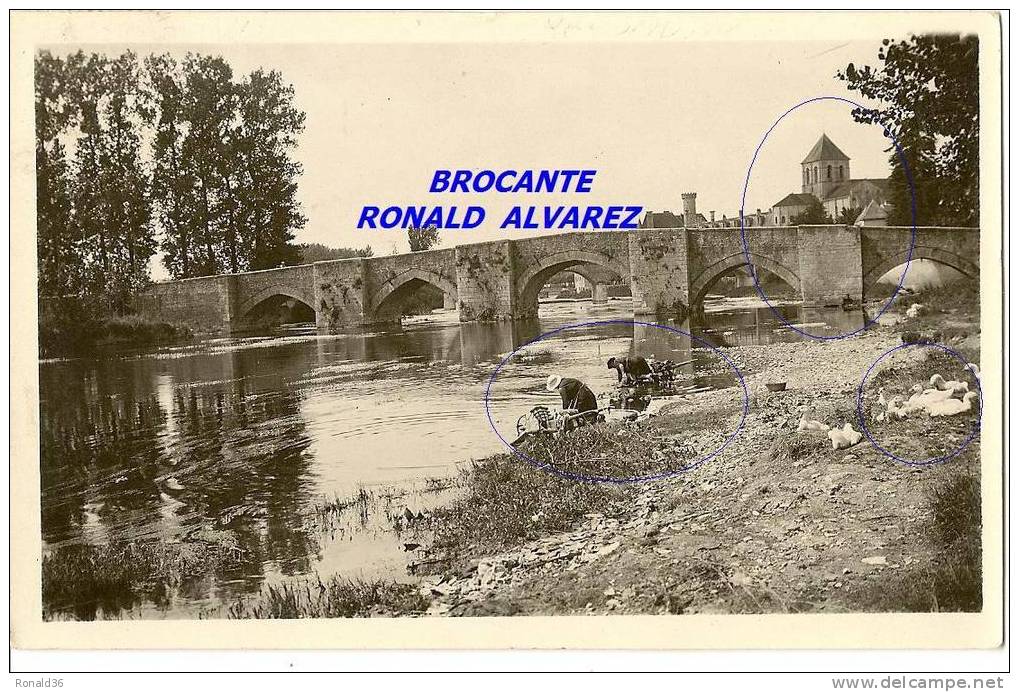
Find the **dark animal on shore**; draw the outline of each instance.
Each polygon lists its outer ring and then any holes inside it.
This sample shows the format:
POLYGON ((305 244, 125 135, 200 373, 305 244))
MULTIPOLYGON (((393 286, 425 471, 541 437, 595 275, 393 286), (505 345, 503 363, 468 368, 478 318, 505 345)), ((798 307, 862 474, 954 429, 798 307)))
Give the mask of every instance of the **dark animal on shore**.
POLYGON ((943 337, 941 331, 935 331, 928 333, 923 333, 915 331, 906 331, 901 334, 901 342, 905 344, 913 344, 926 345, 939 343, 943 337))

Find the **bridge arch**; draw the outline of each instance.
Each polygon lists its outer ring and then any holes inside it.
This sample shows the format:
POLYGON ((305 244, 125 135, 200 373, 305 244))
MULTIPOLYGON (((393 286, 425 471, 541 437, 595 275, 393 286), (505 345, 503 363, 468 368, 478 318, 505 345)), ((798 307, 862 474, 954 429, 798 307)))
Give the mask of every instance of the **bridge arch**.
POLYGON ((439 290, 445 295, 455 299, 457 295, 457 287, 455 282, 438 273, 425 269, 411 268, 389 278, 372 294, 367 303, 365 311, 366 322, 399 321, 401 314, 400 310, 407 300, 425 286, 431 286, 439 290))
POLYGON ((863 279, 863 293, 864 299, 871 293, 877 281, 888 272, 909 261, 918 260, 927 260, 953 268, 969 278, 979 281, 979 266, 973 261, 957 253, 938 247, 923 245, 916 245, 911 255, 907 249, 899 253, 888 256, 870 268, 865 269, 863 279))
POLYGON ((299 288, 283 284, 278 284, 265 287, 243 300, 236 310, 233 322, 239 324, 249 321, 252 315, 261 305, 274 298, 289 298, 298 301, 308 308, 312 313, 317 315, 314 304, 314 296, 299 288))
POLYGON ((618 280, 630 279, 629 265, 615 258, 599 253, 582 250, 566 250, 547 255, 537 260, 527 267, 518 277, 516 281, 517 312, 529 316, 537 316, 538 296, 544 284, 558 272, 575 270, 587 279, 591 274, 590 269, 598 269, 600 274, 607 273, 618 280))
MULTIPOLYGON (((737 268, 749 266, 745 253, 740 252, 721 259, 707 267, 697 276, 691 284, 689 290, 690 306, 700 305, 708 291, 719 278, 737 268)), ((786 266, 770 258, 761 255, 751 254, 751 261, 756 268, 764 269, 780 278, 795 290, 798 294, 802 295, 801 281, 798 275, 786 266)))

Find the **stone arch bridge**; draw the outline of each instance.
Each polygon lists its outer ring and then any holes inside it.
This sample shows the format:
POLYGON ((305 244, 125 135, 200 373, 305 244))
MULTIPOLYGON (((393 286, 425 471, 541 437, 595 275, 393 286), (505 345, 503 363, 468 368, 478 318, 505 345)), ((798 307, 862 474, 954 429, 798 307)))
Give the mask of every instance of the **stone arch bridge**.
MULTIPOLYGON (((520 319, 537 316, 539 290, 551 276, 566 269, 580 274, 593 283, 595 301, 604 300, 604 285, 621 281, 631 285, 635 315, 682 316, 701 302, 719 278, 747 265, 737 229, 675 229, 565 233, 465 245, 417 253, 339 260, 269 270, 196 278, 151 285, 140 298, 140 311, 167 321, 183 323, 200 332, 243 331, 266 304, 283 302, 311 309, 320 330, 333 331, 399 320, 404 302, 425 285, 443 292, 446 307, 457 307, 462 322, 520 319)), ((777 275, 801 295, 805 305, 838 305, 846 295, 857 300, 869 296, 878 277, 907 260, 912 229, 898 227, 801 226, 746 229, 754 271, 777 275)), ((979 273, 979 228, 919 228, 912 257, 946 264, 975 279, 979 273)))

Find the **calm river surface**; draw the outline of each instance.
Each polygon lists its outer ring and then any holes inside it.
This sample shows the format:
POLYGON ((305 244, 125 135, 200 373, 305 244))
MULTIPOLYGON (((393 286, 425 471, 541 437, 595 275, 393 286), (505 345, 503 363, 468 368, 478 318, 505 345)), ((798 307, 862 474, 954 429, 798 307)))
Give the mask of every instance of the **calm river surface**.
MULTIPOLYGON (((400 330, 327 336, 300 329, 259 337, 214 339, 191 345, 40 364, 42 525, 45 552, 64 545, 153 539, 177 541, 202 525, 233 533, 240 547, 241 563, 176 589, 157 602, 133 600, 93 607, 68 603, 66 616, 127 617, 223 616, 223 606, 287 577, 312 574, 407 580, 411 557, 392 528, 391 518, 408 508, 416 512, 449 499, 430 479, 455 476, 460 463, 506 450, 490 427, 484 404, 486 386, 497 365, 517 346, 557 327, 586 321, 633 319, 627 302, 597 308, 584 302, 543 305, 541 319, 525 323, 461 326, 451 312, 407 320, 400 330), (324 524, 316 506, 355 495, 363 489, 383 498, 371 512, 324 524)), ((536 403, 557 401, 543 390, 544 377, 555 371, 588 381, 597 394, 611 390, 615 377, 604 365, 608 356, 634 352, 696 362, 684 370, 690 382, 728 388, 736 382, 713 352, 665 330, 628 324, 571 329, 528 346, 500 372, 491 393, 492 418, 507 440, 515 437, 514 421, 536 403)), ((691 331, 717 346, 801 340, 755 301, 735 299, 710 303, 703 325, 691 331)), ((809 324, 811 333, 855 329, 863 317, 835 310, 808 318, 792 303, 781 308, 790 323, 809 324)))

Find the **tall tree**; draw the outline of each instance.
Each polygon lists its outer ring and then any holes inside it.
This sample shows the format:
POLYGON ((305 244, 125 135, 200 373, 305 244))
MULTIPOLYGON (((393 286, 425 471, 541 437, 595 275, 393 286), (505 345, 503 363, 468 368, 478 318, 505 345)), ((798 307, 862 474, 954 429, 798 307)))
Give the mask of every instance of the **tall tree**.
POLYGON ((35 153, 36 165, 38 284, 39 295, 60 296, 77 293, 80 278, 75 259, 77 255, 71 215, 70 174, 65 147, 61 141, 73 117, 73 109, 66 95, 68 77, 66 62, 44 50, 35 57, 35 153))
POLYGON ((148 76, 148 98, 145 113, 146 121, 153 134, 152 149, 152 196, 155 219, 161 230, 162 261, 172 278, 192 277, 192 261, 198 250, 194 226, 196 213, 195 194, 197 182, 191 169, 184 165, 183 141, 190 124, 183 120, 184 90, 181 68, 178 62, 168 55, 153 55, 146 58, 145 65, 148 76))
POLYGON ((182 65, 184 86, 181 115, 186 128, 181 145, 182 166, 194 180, 195 212, 193 219, 197 233, 195 253, 191 261, 192 275, 201 276, 242 269, 240 246, 236 227, 229 218, 232 208, 230 180, 231 172, 229 145, 235 118, 236 92, 231 67, 222 58, 189 54, 182 65))
POLYGON ((101 162, 103 177, 103 191, 108 229, 113 248, 116 271, 114 276, 106 278, 108 286, 114 286, 120 302, 119 309, 126 307, 131 297, 148 282, 148 264, 157 247, 151 216, 149 192, 150 177, 142 158, 141 116, 143 109, 139 62, 135 54, 128 52, 109 62, 108 91, 104 99, 104 114, 105 126, 101 162))
MULTIPOLYGON (((879 103, 877 107, 854 108, 853 116, 858 122, 878 124, 896 139, 906 159, 916 194, 916 218, 918 225, 979 225, 979 133, 978 40, 976 36, 942 35, 915 35, 906 40, 884 39, 878 53, 879 67, 849 65, 837 75, 848 87, 879 103)), ((888 222, 895 225, 909 225, 912 203, 906 171, 896 150, 892 146, 890 157, 892 169, 890 199, 893 206, 888 222)))
POLYGON ((71 56, 68 60, 68 92, 76 110, 78 129, 75 148, 72 190, 73 223, 82 274, 81 293, 99 300, 105 308, 118 312, 127 309, 131 295, 148 281, 148 261, 156 249, 148 196, 149 179, 141 158, 141 93, 136 55, 128 52, 114 59, 99 54, 71 56))
POLYGON ((188 54, 179 64, 169 56, 153 56, 146 62, 151 84, 151 108, 147 116, 155 131, 153 192, 163 233, 164 264, 174 278, 261 269, 300 263, 300 248, 293 242, 295 232, 306 224, 296 196, 301 166, 291 158, 306 116, 294 106, 294 88, 283 83, 280 73, 257 70, 238 83, 226 61, 219 57, 188 54))
POLYGON ((293 243, 295 231, 304 227, 306 220, 297 202, 297 180, 302 172, 302 166, 292 159, 292 150, 297 146, 297 138, 304 128, 305 114, 294 106, 294 88, 284 83, 279 72, 256 70, 238 85, 238 125, 231 138, 232 156, 240 176, 236 199, 239 218, 249 233, 249 247, 248 266, 254 270, 296 264, 301 261, 300 249, 293 243))

